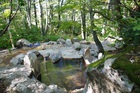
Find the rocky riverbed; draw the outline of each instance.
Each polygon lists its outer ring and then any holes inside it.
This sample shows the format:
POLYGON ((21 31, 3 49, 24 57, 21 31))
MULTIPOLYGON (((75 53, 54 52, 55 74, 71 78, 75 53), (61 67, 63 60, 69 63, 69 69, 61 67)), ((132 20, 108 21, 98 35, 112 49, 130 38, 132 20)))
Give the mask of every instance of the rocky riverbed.
MULTIPOLYGON (((58 39, 57 42, 53 41, 46 42, 42 43, 37 43, 33 44, 28 41, 24 39, 18 41, 17 46, 21 47, 20 48, 20 49, 11 50, 10 53, 8 50, 4 50, 0 51, 0 93, 6 92, 19 93, 101 93, 99 92, 104 93, 104 91, 114 93, 131 93, 135 85, 134 83, 129 81, 128 77, 121 74, 115 70, 111 68, 111 66, 115 59, 107 59, 103 65, 100 69, 96 68, 88 68, 88 65, 104 58, 103 54, 98 52, 98 50, 95 44, 93 43, 88 43, 85 41, 80 41, 76 39, 75 38, 72 42, 70 39, 65 40, 63 39, 58 39)), ((114 42, 113 40, 108 38, 102 42, 105 51, 115 51, 119 46, 120 45, 116 45, 113 47, 109 46, 114 42)))

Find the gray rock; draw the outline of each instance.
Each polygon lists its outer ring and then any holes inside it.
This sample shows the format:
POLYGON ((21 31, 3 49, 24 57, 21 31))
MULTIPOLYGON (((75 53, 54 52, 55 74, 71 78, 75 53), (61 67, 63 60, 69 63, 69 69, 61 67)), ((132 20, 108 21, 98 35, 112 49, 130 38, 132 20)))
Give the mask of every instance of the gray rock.
POLYGON ((73 38, 72 41, 73 43, 77 42, 81 42, 77 39, 79 38, 73 38))
POLYGON ((28 77, 22 76, 24 77, 20 77, 13 80, 12 81, 10 85, 7 89, 7 92, 18 93, 42 93, 44 91, 46 91, 44 90, 48 87, 46 85, 34 79, 29 79, 28 77))
POLYGON ((56 45, 58 43, 54 41, 50 41, 49 40, 48 45, 56 45))
POLYGON ((73 45, 75 50, 80 50, 82 47, 80 43, 79 42, 75 42, 73 45))
POLYGON ((37 55, 36 57, 35 53, 30 53, 26 55, 25 55, 24 59, 24 63, 25 67, 30 68, 32 68, 32 64, 36 64, 35 63, 37 59, 37 55))
POLYGON ((57 40, 57 44, 65 44, 66 41, 65 40, 60 38, 60 39, 57 40))
POLYGON ((62 58, 67 59, 79 59, 83 57, 83 53, 82 55, 78 50, 77 52, 74 48, 70 47, 64 47, 60 49, 62 56, 62 58))
POLYGON ((58 51, 54 49, 47 49, 45 50, 39 50, 38 52, 45 58, 49 57, 51 53, 55 52, 53 51, 58 51))
POLYGON ((34 73, 35 77, 39 77, 38 76, 40 73, 40 62, 44 61, 42 60, 44 59, 40 60, 38 59, 40 58, 36 58, 38 57, 34 54, 36 53, 31 53, 27 54, 24 58, 24 64, 26 68, 31 68, 33 71, 33 75, 34 73))
POLYGON ((98 51, 91 49, 90 52, 92 56, 97 57, 98 57, 98 51))
MULTIPOLYGON (((31 69, 28 69, 24 66, 16 66, 16 67, 0 68, 0 80, 4 81, 0 83, 2 84, 0 85, 4 85, 6 90, 4 91, 0 91, 3 93, 53 93, 51 92, 58 93, 67 93, 65 89, 61 88, 56 85, 50 86, 49 87, 45 85, 46 84, 40 82, 37 80, 28 78, 29 75, 30 77, 31 73, 31 69)), ((0 88, 1 90, 1 86, 0 88)))
POLYGON ((22 53, 18 55, 17 56, 12 58, 10 61, 10 63, 14 64, 12 65, 17 65, 22 64, 23 60, 25 56, 26 55, 22 53))
POLYGON ((53 63, 57 62, 62 56, 60 51, 56 51, 52 53, 51 52, 49 57, 53 63))
POLYGON ((67 91, 65 89, 61 88, 56 85, 49 85, 48 88, 42 93, 67 93, 67 91))
POLYGON ((0 79, 5 79, 7 84, 8 84, 14 79, 21 76, 30 76, 31 74, 31 69, 27 69, 25 66, 21 65, 17 66, 16 66, 5 68, 0 68, 0 79))
POLYGON ((112 58, 114 59, 108 59, 103 63, 105 64, 101 66, 88 71, 87 72, 88 74, 87 75, 88 79, 87 84, 86 84, 84 89, 84 93, 133 93, 132 90, 134 86, 134 84, 129 80, 127 76, 122 73, 121 73, 116 70, 112 68, 111 67, 116 58, 112 58))
POLYGON ((130 82, 130 81, 127 76, 121 74, 116 70, 112 69, 111 67, 115 60, 115 58, 113 59, 107 59, 104 64, 104 69, 103 67, 102 71, 108 79, 120 86, 121 89, 126 92, 131 92, 133 88, 134 84, 130 82))
POLYGON ((20 48, 24 46, 31 46, 32 44, 32 43, 25 39, 21 39, 17 41, 16 44, 17 47, 20 48))
POLYGON ((66 46, 68 47, 72 46, 72 42, 71 39, 66 39, 66 46))
POLYGON ((40 53, 36 50, 30 50, 26 53, 28 54, 32 53, 36 53, 35 54, 37 57, 40 53))

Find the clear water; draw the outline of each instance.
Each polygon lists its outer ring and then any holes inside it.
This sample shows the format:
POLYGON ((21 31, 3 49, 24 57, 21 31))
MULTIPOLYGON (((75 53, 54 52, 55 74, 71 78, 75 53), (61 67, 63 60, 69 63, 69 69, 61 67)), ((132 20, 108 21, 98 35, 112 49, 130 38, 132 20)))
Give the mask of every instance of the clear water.
MULTIPOLYGON (((51 62, 47 62, 45 63, 46 67, 45 69, 44 66, 41 66, 41 78, 42 82, 46 84, 46 85, 55 84, 63 88, 64 88, 69 91, 70 90, 78 89, 83 88, 86 82, 85 76, 84 73, 84 67, 82 62, 84 61, 81 59, 75 59, 67 60, 61 59, 60 61, 54 64, 51 62)), ((44 65, 44 63, 41 64, 44 65)))

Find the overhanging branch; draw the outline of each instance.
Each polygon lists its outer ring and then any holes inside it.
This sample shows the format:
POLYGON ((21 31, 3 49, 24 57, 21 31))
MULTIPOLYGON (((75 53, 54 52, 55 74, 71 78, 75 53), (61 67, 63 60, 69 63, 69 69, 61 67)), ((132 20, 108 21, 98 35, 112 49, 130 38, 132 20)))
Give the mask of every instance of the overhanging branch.
MULTIPOLYGON (((7 31, 9 26, 10 26, 11 23, 17 13, 18 9, 19 11, 19 6, 18 6, 15 13, 10 17, 12 18, 9 18, 9 21, 5 28, 4 28, 0 34, 0 36, 4 35, 7 31)), ((11 15, 11 14, 10 13, 10 15, 11 15)))

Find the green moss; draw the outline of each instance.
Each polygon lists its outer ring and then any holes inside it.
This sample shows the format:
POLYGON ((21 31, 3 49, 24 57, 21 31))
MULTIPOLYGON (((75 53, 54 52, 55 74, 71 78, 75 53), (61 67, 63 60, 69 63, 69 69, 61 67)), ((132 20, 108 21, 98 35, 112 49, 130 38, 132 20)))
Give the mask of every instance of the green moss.
POLYGON ((127 75, 131 81, 138 85, 140 88, 140 64, 137 62, 131 63, 129 60, 131 57, 127 55, 128 53, 129 55, 130 51, 135 51, 135 48, 131 46, 127 47, 125 51, 119 54, 122 54, 119 56, 118 57, 115 61, 113 65, 111 66, 115 69, 118 69, 122 71, 126 74, 127 74, 127 75))
POLYGON ((112 54, 111 54, 107 52, 105 52, 105 56, 101 59, 93 63, 92 63, 87 67, 92 68, 93 68, 97 67, 101 64, 105 62, 105 60, 107 60, 109 58, 115 58, 120 55, 112 54))
MULTIPOLYGON (((140 66, 139 62, 136 62, 132 64, 129 60, 130 58, 126 55, 129 53, 131 52, 129 51, 135 51, 136 47, 135 49, 133 46, 130 46, 126 47, 127 48, 121 50, 121 52, 117 53, 111 54, 107 52, 105 52, 105 56, 104 58, 97 61, 93 63, 88 66, 90 68, 88 69, 97 67, 99 68, 103 66, 104 65, 100 65, 103 63, 109 58, 117 58, 113 64, 112 66, 114 69, 118 69, 122 71, 127 75, 128 75, 129 79, 140 87, 140 66)), ((137 60, 139 60, 138 58, 137 60)))
POLYGON ((95 62, 90 64, 88 67, 89 68, 94 68, 98 66, 105 61, 105 57, 95 62))

